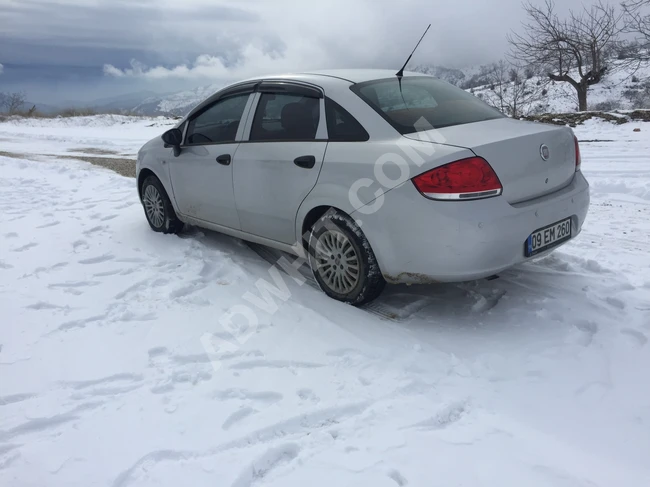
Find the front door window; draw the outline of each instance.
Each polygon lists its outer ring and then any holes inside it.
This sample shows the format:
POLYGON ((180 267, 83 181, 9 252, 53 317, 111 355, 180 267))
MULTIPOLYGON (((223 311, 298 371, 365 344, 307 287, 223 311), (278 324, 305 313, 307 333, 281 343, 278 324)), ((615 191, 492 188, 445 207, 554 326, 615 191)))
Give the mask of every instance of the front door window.
POLYGON ((250 94, 241 94, 222 99, 210 106, 192 119, 189 123, 186 139, 186 145, 201 145, 234 142, 244 110, 250 94))

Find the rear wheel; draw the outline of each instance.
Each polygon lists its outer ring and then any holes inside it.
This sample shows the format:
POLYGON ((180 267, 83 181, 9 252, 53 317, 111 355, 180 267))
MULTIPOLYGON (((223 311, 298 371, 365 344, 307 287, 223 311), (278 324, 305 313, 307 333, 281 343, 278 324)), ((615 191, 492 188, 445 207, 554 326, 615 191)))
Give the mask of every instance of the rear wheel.
POLYGON ((380 295, 386 285, 371 247, 365 236, 351 217, 339 212, 331 211, 315 223, 311 230, 309 240, 309 255, 310 265, 315 278, 322 290, 332 298, 354 305, 361 305, 371 301, 380 295))
POLYGON ((177 217, 170 200, 160 181, 154 176, 148 176, 143 183, 141 190, 141 195, 142 203, 148 223, 154 231, 164 233, 177 233, 181 231, 184 225, 177 217))

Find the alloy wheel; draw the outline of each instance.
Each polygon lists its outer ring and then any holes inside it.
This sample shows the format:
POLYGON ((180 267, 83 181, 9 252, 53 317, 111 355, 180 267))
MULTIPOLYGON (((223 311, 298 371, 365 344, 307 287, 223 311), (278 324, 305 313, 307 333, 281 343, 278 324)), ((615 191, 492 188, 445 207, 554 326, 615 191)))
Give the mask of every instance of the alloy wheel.
POLYGON ((147 216, 151 224, 157 228, 161 228, 165 220, 165 213, 163 200, 157 188, 152 185, 148 185, 144 192, 143 202, 147 216))
POLYGON ((326 285, 334 292, 344 295, 350 293, 358 284, 360 277, 360 260, 355 248, 347 236, 337 230, 327 230, 319 236, 314 250, 315 256, 316 270, 326 285))

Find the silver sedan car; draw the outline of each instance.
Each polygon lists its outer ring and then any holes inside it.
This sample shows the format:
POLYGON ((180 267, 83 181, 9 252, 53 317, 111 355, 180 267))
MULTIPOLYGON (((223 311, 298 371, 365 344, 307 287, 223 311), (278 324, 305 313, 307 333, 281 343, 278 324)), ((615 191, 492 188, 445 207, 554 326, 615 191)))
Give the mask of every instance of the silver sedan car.
POLYGON ((510 119, 467 92, 432 77, 408 72, 400 76, 385 70, 342 70, 264 77, 244 81, 224 88, 194 108, 176 127, 146 144, 137 155, 137 186, 149 225, 155 232, 178 233, 186 222, 302 256, 324 292, 336 299, 359 306, 376 298, 388 283, 426 283, 463 281, 489 277, 524 261, 551 251, 579 234, 589 207, 589 185, 580 171, 579 144, 570 128, 510 119))

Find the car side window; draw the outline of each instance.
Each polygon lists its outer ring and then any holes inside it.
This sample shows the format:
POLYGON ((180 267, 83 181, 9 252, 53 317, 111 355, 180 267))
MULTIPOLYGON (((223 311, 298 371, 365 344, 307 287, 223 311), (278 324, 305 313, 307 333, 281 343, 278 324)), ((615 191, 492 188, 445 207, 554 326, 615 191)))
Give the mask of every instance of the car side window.
POLYGON ((325 100, 325 108, 327 120, 328 138, 331 141, 345 141, 352 142, 369 140, 369 134, 363 127, 350 113, 337 103, 327 97, 325 100))
POLYGON ((320 118, 320 99, 308 96, 288 94, 262 93, 257 107, 250 134, 249 141, 302 141, 315 140, 320 118))
POLYGON ((197 116, 190 120, 187 131, 186 140, 186 145, 196 145, 222 143, 233 142, 235 138, 249 95, 248 93, 245 94, 235 95, 218 101, 203 111, 197 116))

